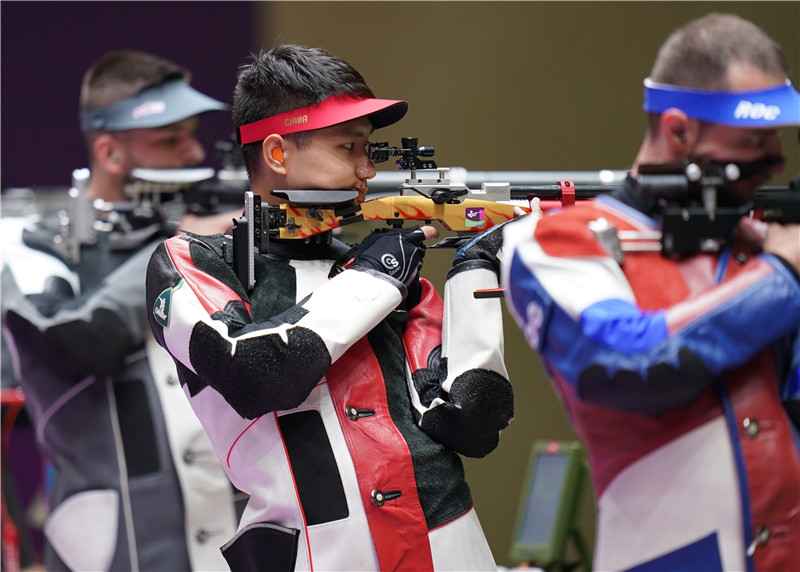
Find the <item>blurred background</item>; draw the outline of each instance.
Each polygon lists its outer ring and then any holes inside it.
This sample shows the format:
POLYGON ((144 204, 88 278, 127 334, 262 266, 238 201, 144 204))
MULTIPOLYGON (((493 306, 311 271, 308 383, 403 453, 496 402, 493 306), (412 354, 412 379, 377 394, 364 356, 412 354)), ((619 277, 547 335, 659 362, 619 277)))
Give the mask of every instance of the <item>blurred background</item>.
MULTIPOLYGON (((378 132, 374 140, 399 145, 401 137, 418 136, 420 145, 435 147, 438 166, 460 166, 472 171, 578 171, 626 168, 638 150, 645 124, 642 102, 642 81, 648 74, 659 46, 675 27, 711 11, 736 13, 755 22, 782 45, 790 60, 795 86, 800 82, 800 2, 739 1, 689 2, 502 2, 498 1, 312 2, 30 2, 0 1, 1 94, 0 184, 4 192, 23 186, 41 192, 70 185, 71 170, 87 165, 78 123, 78 95, 83 72, 106 50, 128 48, 153 52, 190 68, 198 90, 230 103, 237 70, 253 51, 280 43, 298 43, 321 47, 351 63, 362 73, 378 97, 408 100, 411 108, 403 121, 378 132)), ((506 359, 517 396, 515 420, 502 435, 499 448, 485 459, 464 461, 475 504, 499 565, 515 566, 508 553, 531 445, 536 440, 576 440, 536 358, 507 314, 506 359)), ((233 130, 228 114, 211 114, 203 118, 200 135, 209 150, 206 165, 218 167, 219 157, 213 152, 214 142, 230 139, 233 130)), ((785 183, 800 171, 798 132, 794 128, 783 135, 788 169, 773 182, 785 183)), ((453 252, 430 251, 422 274, 441 287, 453 252)), ((586 485, 578 527, 591 549, 594 536, 592 490, 586 485)), ((378 168, 393 170, 391 161, 378 168)))

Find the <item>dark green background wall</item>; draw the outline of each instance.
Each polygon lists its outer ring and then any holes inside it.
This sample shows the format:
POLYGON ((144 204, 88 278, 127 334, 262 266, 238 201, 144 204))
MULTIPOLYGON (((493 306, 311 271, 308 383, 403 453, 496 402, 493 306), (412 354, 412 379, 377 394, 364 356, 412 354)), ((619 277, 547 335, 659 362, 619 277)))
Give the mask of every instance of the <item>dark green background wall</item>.
MULTIPOLYGON (((266 48, 278 43, 300 43, 322 47, 352 63, 365 77, 378 97, 407 99, 411 108, 403 122, 380 131, 380 138, 398 146, 401 136, 418 136, 422 145, 434 145, 439 166, 461 166, 473 170, 585 170, 626 168, 639 148, 645 118, 641 109, 642 79, 648 75, 658 47, 674 27, 711 11, 734 12, 757 23, 782 44, 789 57, 796 86, 800 59, 800 2, 411 2, 282 2, 261 4, 254 32, 266 48)), ((568 440, 576 438, 543 374, 539 361, 506 315, 506 359, 517 396, 516 418, 502 436, 500 447, 486 459, 466 461, 467 475, 474 492, 476 506, 498 563, 511 566, 507 553, 530 445, 536 439, 568 440)), ((441 286, 452 253, 428 251, 424 274, 441 286)), ((800 153, 796 129, 786 133, 787 173, 777 180, 783 182, 800 171, 800 153)), ((582 535, 593 542, 593 507, 588 492, 581 519, 582 535)))

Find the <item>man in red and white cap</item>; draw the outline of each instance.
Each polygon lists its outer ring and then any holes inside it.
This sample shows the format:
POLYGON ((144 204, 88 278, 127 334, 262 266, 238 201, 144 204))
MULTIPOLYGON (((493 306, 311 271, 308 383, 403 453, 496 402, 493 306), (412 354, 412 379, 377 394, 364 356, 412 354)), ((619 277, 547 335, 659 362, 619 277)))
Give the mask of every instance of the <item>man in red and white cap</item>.
MULTIPOLYGON (((297 570, 488 570, 496 567, 475 512, 458 453, 480 458, 493 450, 513 414, 513 394, 504 365, 501 305, 474 299, 475 289, 498 287, 497 250, 477 239, 458 253, 445 285, 444 301, 429 282, 419 277, 426 240, 436 233, 432 226, 372 234, 356 249, 325 233, 304 239, 270 239, 268 250, 254 256, 255 287, 245 288, 234 273, 231 237, 189 235, 168 240, 152 256, 147 277, 150 323, 157 340, 175 358, 183 388, 233 483, 251 496, 237 534, 222 550, 232 570, 254 569, 297 570)), ((281 201, 271 190, 355 190, 361 202, 375 170, 366 149, 371 131, 398 121, 407 111, 406 101, 376 99, 356 69, 319 49, 287 45, 259 54, 241 70, 234 96, 233 115, 253 191, 270 205, 281 201)))

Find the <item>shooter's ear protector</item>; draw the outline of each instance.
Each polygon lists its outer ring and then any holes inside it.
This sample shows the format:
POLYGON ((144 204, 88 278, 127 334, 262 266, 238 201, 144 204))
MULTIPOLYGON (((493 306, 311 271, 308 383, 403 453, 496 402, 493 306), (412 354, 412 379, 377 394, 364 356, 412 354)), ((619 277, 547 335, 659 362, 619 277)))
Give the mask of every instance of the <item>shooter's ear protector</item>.
POLYGON ((282 148, 278 146, 277 146, 272 149, 271 156, 277 161, 283 165, 285 161, 283 153, 282 148))

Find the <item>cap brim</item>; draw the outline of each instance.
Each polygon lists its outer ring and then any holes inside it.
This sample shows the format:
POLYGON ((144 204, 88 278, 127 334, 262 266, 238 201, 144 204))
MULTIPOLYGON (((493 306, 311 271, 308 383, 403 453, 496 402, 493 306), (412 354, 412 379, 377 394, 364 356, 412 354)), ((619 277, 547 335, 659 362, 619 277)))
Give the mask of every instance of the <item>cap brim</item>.
POLYGON ((378 99, 366 101, 379 102, 381 107, 377 110, 366 115, 372 123, 374 129, 386 127, 395 123, 404 117, 408 110, 408 103, 404 101, 383 100, 378 99))
POLYGON ((361 99, 345 96, 332 96, 315 105, 297 109, 271 116, 239 127, 237 131, 240 143, 245 144, 263 140, 273 134, 282 135, 325 128, 363 117, 369 118, 374 129, 385 127, 399 121, 408 111, 408 103, 401 100, 390 100, 373 98, 361 99))
POLYGON ((80 117, 83 131, 94 130, 116 131, 166 126, 200 114, 212 111, 222 111, 228 109, 227 105, 201 93, 182 80, 176 79, 145 90, 135 96, 119 101, 106 107, 83 112, 80 117))

